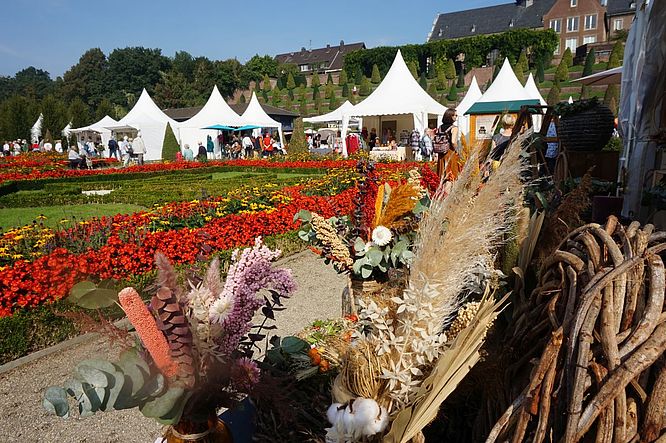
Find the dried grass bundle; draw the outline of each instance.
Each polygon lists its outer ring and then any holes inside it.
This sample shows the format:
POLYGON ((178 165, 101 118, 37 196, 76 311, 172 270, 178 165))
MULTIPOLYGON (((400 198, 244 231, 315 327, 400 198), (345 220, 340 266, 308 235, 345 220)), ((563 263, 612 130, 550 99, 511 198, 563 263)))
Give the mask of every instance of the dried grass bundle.
MULTIPOLYGON (((374 216, 372 226, 369 228, 373 229, 381 224, 380 222, 383 206, 384 208, 385 190, 385 186, 379 186, 377 190, 377 195, 375 201, 374 216)), ((388 196, 390 197, 390 192, 388 196)))
POLYGON ((404 220, 405 216, 411 213, 418 198, 420 190, 409 183, 402 183, 391 191, 388 201, 382 210, 378 218, 378 226, 381 225, 391 229, 399 230, 408 221, 404 220))
POLYGON ((336 381, 339 385, 341 391, 349 393, 354 397, 372 398, 375 399, 380 398, 386 384, 385 380, 381 380, 382 369, 385 365, 387 359, 375 354, 374 345, 371 341, 360 341, 356 346, 348 348, 348 351, 344 358, 340 373, 336 381))

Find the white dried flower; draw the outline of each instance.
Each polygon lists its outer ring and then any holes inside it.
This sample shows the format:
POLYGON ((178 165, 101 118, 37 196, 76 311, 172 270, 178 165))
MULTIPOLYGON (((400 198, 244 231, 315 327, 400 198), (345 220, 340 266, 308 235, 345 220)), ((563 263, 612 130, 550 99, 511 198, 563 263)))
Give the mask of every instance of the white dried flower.
POLYGON ((376 245, 381 247, 386 245, 390 242, 392 238, 392 234, 390 230, 384 226, 380 225, 375 228, 372 233, 372 240, 376 245))
POLYGON ((221 323, 229 314, 232 311, 234 304, 233 298, 228 295, 222 295, 214 301, 210 307, 209 314, 210 319, 211 323, 221 323))

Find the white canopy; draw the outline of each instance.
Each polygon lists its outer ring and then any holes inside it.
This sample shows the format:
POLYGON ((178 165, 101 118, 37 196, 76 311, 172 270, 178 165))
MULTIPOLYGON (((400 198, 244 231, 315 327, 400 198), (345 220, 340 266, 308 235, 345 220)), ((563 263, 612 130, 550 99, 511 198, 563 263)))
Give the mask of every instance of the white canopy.
POLYGON ((516 76, 507 58, 506 58, 496 78, 477 102, 498 102, 524 100, 534 99, 534 97, 530 97, 521 83, 516 76))
POLYGON ((168 117, 153 101, 145 89, 143 89, 142 93, 135 105, 128 114, 115 124, 110 125, 105 128, 118 131, 133 128, 141 132, 141 135, 145 144, 147 152, 144 156, 144 160, 160 160, 162 157, 162 148, 167 124, 171 124, 171 126, 174 130, 178 127, 178 123, 174 120, 168 117))
POLYGON ((70 135, 72 130, 72 122, 70 121, 61 132, 61 135, 65 137, 65 138, 69 138, 70 135))
POLYGON ((603 85, 620 84, 622 76, 623 66, 614 68, 599 72, 577 79, 572 80, 572 82, 579 82, 585 85, 591 86, 594 85, 603 85))
POLYGON ((350 101, 346 100, 341 106, 334 110, 328 113, 318 116, 303 119, 304 122, 315 123, 320 123, 342 121, 343 114, 349 115, 353 114, 354 105, 350 101))
MULTIPOLYGON (((108 156, 108 142, 111 137, 112 131, 107 127, 112 126, 119 124, 116 120, 107 115, 97 122, 90 125, 84 127, 78 128, 69 129, 69 132, 77 134, 89 132, 93 132, 101 134, 102 143, 108 156)), ((67 126, 71 128, 71 124, 67 126)), ((63 134, 65 131, 63 129, 63 134)))
MULTIPOLYGON (((542 106, 546 106, 547 102, 543 98, 535 83, 532 73, 530 73, 527 81, 524 88, 525 92, 529 97, 530 99, 534 99, 539 100, 539 102, 542 106)), ((535 131, 539 131, 541 127, 541 123, 543 119, 543 115, 539 114, 536 114, 531 116, 533 121, 535 131)))
POLYGON ((188 143, 193 150, 199 141, 206 144, 206 137, 210 134, 216 146, 218 142, 217 137, 217 130, 211 130, 201 129, 213 125, 236 126, 243 126, 244 124, 240 116, 232 110, 220 93, 218 87, 215 85, 207 102, 201 110, 191 118, 183 122, 178 125, 178 130, 181 147, 188 143))
POLYGON ((436 115, 440 118, 448 109, 432 98, 416 81, 409 70, 403 58, 400 50, 398 50, 391 67, 378 87, 366 98, 354 107, 352 113, 343 115, 342 126, 343 155, 346 155, 346 135, 350 117, 376 116, 387 115, 413 114, 414 120, 414 127, 422 134, 427 126, 429 114, 436 115))
POLYGON ((35 143, 39 141, 39 138, 42 134, 42 129, 43 115, 41 112, 37 120, 31 128, 30 133, 31 138, 31 142, 35 143))
POLYGON ((256 96, 256 93, 253 91, 251 99, 245 111, 241 117, 242 126, 256 126, 264 128, 278 128, 281 145, 285 147, 282 129, 282 124, 271 118, 264 110, 261 106, 256 96))
POLYGON ((481 98, 482 94, 475 76, 473 76, 470 86, 465 96, 456 108, 458 116, 457 123, 460 134, 467 136, 469 132, 469 124, 470 116, 465 114, 469 108, 481 98))

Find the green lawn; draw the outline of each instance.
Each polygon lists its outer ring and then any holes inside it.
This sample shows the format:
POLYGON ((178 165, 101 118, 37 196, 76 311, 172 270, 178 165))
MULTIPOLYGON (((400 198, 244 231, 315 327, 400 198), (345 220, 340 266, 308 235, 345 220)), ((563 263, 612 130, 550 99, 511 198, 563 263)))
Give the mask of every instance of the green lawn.
POLYGON ((42 221, 46 226, 53 227, 57 226, 62 219, 66 219, 70 220, 74 217, 77 219, 84 219, 94 217, 109 216, 121 213, 131 213, 140 211, 146 208, 141 206, 129 204, 85 204, 81 205, 61 206, 47 206, 23 208, 4 208, 0 209, 0 226, 4 230, 13 227, 23 226, 32 223, 38 216, 43 215, 48 217, 42 221))

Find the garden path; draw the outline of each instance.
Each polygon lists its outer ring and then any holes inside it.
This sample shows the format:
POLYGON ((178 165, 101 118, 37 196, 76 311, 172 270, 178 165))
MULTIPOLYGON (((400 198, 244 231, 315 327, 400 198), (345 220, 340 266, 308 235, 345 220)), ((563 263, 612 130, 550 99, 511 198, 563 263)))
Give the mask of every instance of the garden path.
MULTIPOLYGON (((32 361, 0 375, 0 442, 73 442, 100 443, 123 442, 152 443, 161 433, 162 427, 151 419, 145 418, 137 409, 98 414, 87 418, 71 417, 67 420, 46 414, 41 404, 43 393, 48 386, 62 384, 69 377, 74 366, 80 360, 98 357, 113 358, 117 352, 109 348, 107 339, 94 335, 90 340, 32 361)), ((345 277, 337 274, 308 250, 279 261, 279 266, 292 269, 298 288, 297 292, 285 302, 287 309, 276 314, 277 333, 282 336, 295 333, 314 320, 339 316, 341 307, 340 295, 346 284, 345 277)))

